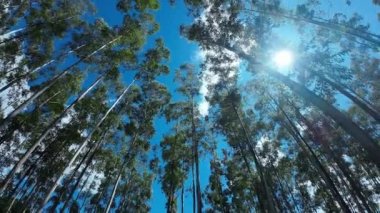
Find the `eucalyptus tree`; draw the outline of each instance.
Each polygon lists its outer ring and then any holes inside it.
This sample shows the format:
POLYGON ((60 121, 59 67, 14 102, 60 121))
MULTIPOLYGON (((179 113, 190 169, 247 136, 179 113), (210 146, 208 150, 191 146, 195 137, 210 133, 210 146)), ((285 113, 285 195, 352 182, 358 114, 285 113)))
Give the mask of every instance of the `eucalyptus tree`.
POLYGON ((217 158, 217 156, 213 156, 213 160, 210 163, 210 168, 211 174, 209 178, 209 183, 207 188, 206 195, 208 203, 211 207, 211 209, 207 209, 206 211, 211 211, 230 212, 231 206, 231 205, 228 201, 228 195, 229 197, 228 189, 225 188, 223 184, 223 177, 224 175, 222 165, 222 161, 217 158))
POLYGON ((186 137, 184 133, 180 133, 176 132, 175 135, 167 136, 161 141, 160 145, 162 149, 162 158, 164 162, 166 162, 164 169, 164 173, 161 178, 162 184, 162 189, 167 197, 166 208, 168 213, 177 212, 177 194, 178 190, 184 187, 184 183, 187 178, 188 170, 186 167, 188 167, 189 160, 185 158, 192 157, 187 153, 191 153, 191 149, 186 145, 186 137))
MULTIPOLYGON (((205 126, 202 122, 200 113, 196 104, 196 101, 199 96, 200 82, 199 76, 197 74, 194 66, 190 64, 185 64, 180 66, 180 68, 176 73, 176 81, 179 85, 177 91, 184 96, 183 100, 170 104, 166 113, 167 121, 172 121, 176 122, 175 133, 172 137, 178 137, 178 140, 185 136, 185 143, 189 144, 191 156, 188 161, 192 162, 190 166, 192 174, 195 171, 193 182, 195 179, 193 197, 196 201, 195 207, 197 212, 202 212, 203 205, 201 188, 200 183, 200 175, 199 162, 202 148, 205 147, 201 145, 205 142, 206 137, 205 126)), ((175 212, 173 196, 174 190, 181 182, 180 182, 175 185, 172 185, 173 189, 167 191, 170 199, 171 199, 167 206, 168 212, 175 212)), ((178 166, 172 169, 179 169, 180 172, 184 168, 177 168, 178 166)), ((173 146, 175 144, 181 142, 173 142, 173 146)), ((173 161, 173 158, 167 159, 173 161)), ((178 174, 180 178, 182 176, 178 174)), ((167 182, 163 182, 164 185, 167 182)), ((180 166, 182 167, 187 165, 180 166)))

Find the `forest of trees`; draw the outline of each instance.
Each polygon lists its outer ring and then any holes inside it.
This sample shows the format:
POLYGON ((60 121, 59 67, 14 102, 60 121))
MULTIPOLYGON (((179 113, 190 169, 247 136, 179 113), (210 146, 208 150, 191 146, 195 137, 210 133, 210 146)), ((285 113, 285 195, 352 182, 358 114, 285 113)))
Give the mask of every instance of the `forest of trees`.
MULTIPOLYGON (((160 185, 167 204, 159 212, 345 212, 380 212, 380 12, 375 26, 369 25, 360 13, 349 16, 338 12, 326 18, 320 10, 328 0, 303 0, 294 8, 283 7, 285 0, 167 0, 173 8, 178 4, 185 4, 191 23, 185 23, 175 30, 184 38, 197 45, 204 55, 200 64, 183 61, 181 67, 169 68, 169 61, 178 56, 171 54, 165 40, 152 38, 160 29, 160 23, 154 18, 162 3, 158 0, 117 0, 113 8, 124 17, 114 26, 97 16, 95 3, 89 0, 0 0, 0 212, 149 212, 154 208, 152 187, 156 182, 160 185), (298 33, 297 59, 289 73, 283 73, 267 63, 271 50, 281 45, 274 38, 283 36, 275 29, 291 24, 298 33), (169 74, 175 76, 173 85, 165 85, 158 79, 169 74), (204 116, 199 107, 202 97, 209 105, 208 114, 204 116), (207 85, 207 95, 203 98, 202 88, 210 76, 215 80, 207 85), (165 132, 158 144, 151 143, 158 131, 165 132), (167 126, 156 126, 157 119, 164 119, 167 126)), ((350 7, 352 0, 330 0, 350 7)), ((367 1, 373 7, 380 7, 380 0, 367 1)))

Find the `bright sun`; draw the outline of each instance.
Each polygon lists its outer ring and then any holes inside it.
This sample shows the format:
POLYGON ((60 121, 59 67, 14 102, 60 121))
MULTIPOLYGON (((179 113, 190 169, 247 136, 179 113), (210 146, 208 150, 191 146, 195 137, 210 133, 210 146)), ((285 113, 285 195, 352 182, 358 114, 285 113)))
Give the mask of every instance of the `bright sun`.
POLYGON ((281 50, 277 52, 276 52, 274 56, 274 62, 278 68, 286 68, 293 64, 293 55, 291 51, 287 50, 281 50))

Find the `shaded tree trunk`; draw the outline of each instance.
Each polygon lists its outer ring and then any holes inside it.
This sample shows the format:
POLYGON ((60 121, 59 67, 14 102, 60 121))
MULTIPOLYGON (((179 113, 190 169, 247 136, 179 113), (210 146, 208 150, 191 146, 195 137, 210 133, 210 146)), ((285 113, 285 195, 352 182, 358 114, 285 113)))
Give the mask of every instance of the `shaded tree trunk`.
POLYGON ((334 197, 337 200, 344 212, 351 212, 350 208, 348 206, 339 192, 339 191, 335 185, 329 174, 322 164, 319 160, 317 156, 309 145, 297 129, 297 128, 287 114, 277 102, 272 98, 272 100, 276 103, 277 107, 285 117, 290 127, 291 128, 287 128, 289 132, 295 140, 295 141, 299 143, 300 147, 304 150, 305 153, 311 153, 309 154, 308 155, 314 163, 316 167, 321 174, 323 178, 328 186, 334 197))
MULTIPOLYGON (((288 87, 296 94, 300 96, 306 103, 311 103, 318 108, 325 114, 329 116, 349 134, 354 138, 356 142, 362 145, 368 153, 368 157, 371 161, 375 163, 378 168, 380 168, 380 159, 377 154, 380 153, 380 148, 378 144, 363 130, 348 117, 326 101, 312 92, 304 86, 290 79, 284 75, 271 69, 267 70, 269 75, 278 80, 288 87)), ((242 58, 251 63, 258 63, 253 57, 248 55, 243 52, 236 49, 223 44, 216 43, 214 44, 218 46, 226 49, 233 52, 242 58)))
POLYGON ((240 116, 237 110, 235 105, 233 105, 233 109, 240 123, 241 129, 242 127, 247 143, 247 144, 254 160, 257 170, 258 170, 261 181, 264 187, 265 194, 267 202, 267 204, 266 208, 270 213, 277 212, 275 203, 274 202, 274 198, 271 196, 272 194, 270 190, 264 174, 263 168, 257 157, 256 153, 253 147, 252 148, 252 143, 250 137, 240 116))
POLYGON ((348 98, 358 106, 364 111, 371 116, 379 123, 380 123, 380 114, 374 109, 366 103, 361 100, 352 94, 344 88, 344 86, 331 80, 328 78, 317 72, 311 72, 311 74, 316 76, 321 79, 321 80, 326 82, 332 86, 333 88, 337 90, 348 98))

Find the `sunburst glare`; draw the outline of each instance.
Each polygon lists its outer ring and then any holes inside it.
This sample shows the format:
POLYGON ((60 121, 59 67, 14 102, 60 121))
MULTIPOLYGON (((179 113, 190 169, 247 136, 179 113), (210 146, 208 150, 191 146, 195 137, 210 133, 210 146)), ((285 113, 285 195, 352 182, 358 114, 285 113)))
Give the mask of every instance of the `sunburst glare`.
POLYGON ((288 68, 293 64, 294 58, 293 54, 291 51, 287 50, 281 50, 276 52, 275 53, 273 59, 274 62, 277 67, 277 68, 281 69, 288 68))

